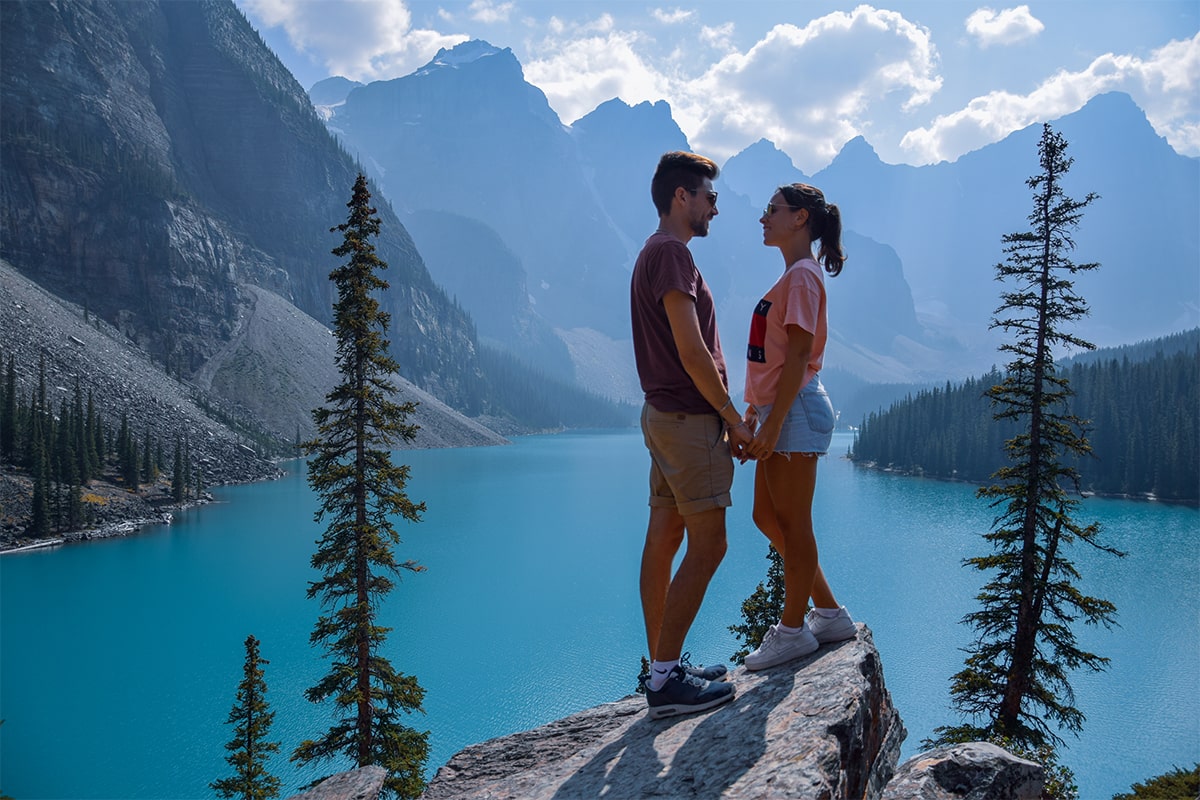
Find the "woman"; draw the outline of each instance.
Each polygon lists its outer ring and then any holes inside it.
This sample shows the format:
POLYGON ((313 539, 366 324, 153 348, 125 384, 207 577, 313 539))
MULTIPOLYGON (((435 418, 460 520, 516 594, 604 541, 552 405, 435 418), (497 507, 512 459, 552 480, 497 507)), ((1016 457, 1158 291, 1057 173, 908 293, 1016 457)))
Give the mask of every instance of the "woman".
POLYGON ((830 276, 838 275, 846 258, 841 245, 841 221, 838 206, 827 203, 821 190, 799 183, 778 188, 761 218, 764 244, 781 250, 786 271, 755 308, 751 326, 746 379, 746 422, 756 434, 746 451, 756 462, 753 520, 769 539, 784 561, 785 603, 780 622, 771 626, 758 649, 744 658, 749 670, 764 669, 814 652, 820 644, 854 638, 857 629, 845 608, 839 606, 820 568, 812 520, 812 508, 818 457, 828 452, 834 425, 833 408, 819 378, 827 337, 826 297, 821 263, 830 276), (820 241, 819 259, 812 258, 813 243, 820 241), (815 608, 806 614, 811 596, 815 608))

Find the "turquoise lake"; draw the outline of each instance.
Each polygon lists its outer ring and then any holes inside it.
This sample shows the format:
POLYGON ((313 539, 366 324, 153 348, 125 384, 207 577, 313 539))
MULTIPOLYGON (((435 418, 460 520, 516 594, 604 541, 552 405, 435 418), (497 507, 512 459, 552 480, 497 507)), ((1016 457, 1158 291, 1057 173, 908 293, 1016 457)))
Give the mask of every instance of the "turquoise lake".
MULTIPOLYGON (((314 776, 286 760, 297 743, 326 729, 326 711, 302 698, 326 667, 307 641, 319 607, 305 597, 314 543, 321 531, 300 464, 282 481, 217 489, 218 503, 178 514, 172 526, 150 528, 138 536, 0 557, 0 791, 16 798, 213 798, 208 783, 231 773, 223 749, 233 730, 225 724, 242 671, 246 635, 260 638, 270 703, 277 716, 270 737, 283 743, 272 768, 290 795, 314 776)), ((637 431, 523 437, 506 447, 407 451, 397 459, 412 466, 409 496, 428 505, 422 523, 400 525, 400 559, 417 559, 428 571, 405 575, 387 601, 381 621, 393 627, 385 652, 398 670, 416 675, 426 691, 425 713, 409 722, 432 733, 428 776, 466 744, 528 728, 632 692, 644 642, 636 582, 645 523, 647 458, 637 431)), ((1138 781, 1200 760, 1200 510, 1095 497, 1082 503, 1079 518, 1103 523, 1106 542, 1130 553, 1121 560, 1079 545, 1072 551, 1085 591, 1117 603, 1120 627, 1077 630, 1081 645, 1112 659, 1107 672, 1073 674, 1077 706, 1088 716, 1081 737, 1069 735, 1060 760, 1075 771, 1083 800, 1107 799, 1138 781)), ((957 721, 948 708, 948 678, 960 668, 970 631, 958 622, 971 609, 983 576, 960 565, 963 558, 983 553, 993 511, 967 486, 858 470, 843 458, 851 435, 839 433, 819 472, 815 517, 823 566, 840 600, 875 633, 888 687, 909 731, 902 758, 916 754, 936 726, 957 721)), ((729 519, 729 549, 687 643, 695 662, 726 660, 738 645, 726 627, 740 620, 740 603, 766 575, 766 542, 749 521, 753 465, 739 467, 729 519)))

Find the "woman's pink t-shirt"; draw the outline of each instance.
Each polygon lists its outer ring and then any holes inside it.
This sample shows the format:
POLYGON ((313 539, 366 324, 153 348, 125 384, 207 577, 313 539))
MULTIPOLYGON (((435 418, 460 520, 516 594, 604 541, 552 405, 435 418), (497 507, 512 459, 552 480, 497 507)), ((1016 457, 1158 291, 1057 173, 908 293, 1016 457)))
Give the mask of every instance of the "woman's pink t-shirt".
POLYGON ((755 405, 773 404, 787 349, 786 325, 796 325, 813 335, 814 342, 802 385, 806 385, 821 368, 827 340, 827 314, 824 275, 819 265, 812 258, 804 258, 790 266, 754 309, 750 327, 744 400, 755 405))

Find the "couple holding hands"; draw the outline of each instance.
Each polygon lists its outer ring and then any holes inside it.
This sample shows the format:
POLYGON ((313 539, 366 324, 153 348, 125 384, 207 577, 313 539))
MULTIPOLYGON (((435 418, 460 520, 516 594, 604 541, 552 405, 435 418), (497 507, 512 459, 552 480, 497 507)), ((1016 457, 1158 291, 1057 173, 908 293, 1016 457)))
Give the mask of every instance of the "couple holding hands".
POLYGON ((785 272, 756 305, 750 323, 743 413, 730 395, 712 295, 686 246, 693 236, 705 236, 718 211, 713 182, 720 170, 712 160, 686 151, 662 155, 650 186, 660 223, 639 254, 631 279, 631 317, 636 364, 645 399, 640 423, 650 455, 650 515, 641 567, 640 590, 651 662, 650 672, 642 676, 651 718, 711 709, 735 696, 724 665, 693 667, 682 652, 685 638, 726 549, 725 509, 730 506, 734 458, 756 461, 753 520, 784 559, 785 604, 780 621, 771 626, 758 649, 744 658, 748 670, 765 669, 814 652, 821 644, 853 638, 857 629, 844 607, 839 606, 820 568, 811 515, 818 457, 828 451, 836 418, 819 378, 827 337, 825 273, 836 277, 843 265, 840 212, 814 187, 796 183, 777 188, 761 218, 764 245, 780 249, 785 272), (686 550, 673 576, 672 564, 686 537, 686 550))

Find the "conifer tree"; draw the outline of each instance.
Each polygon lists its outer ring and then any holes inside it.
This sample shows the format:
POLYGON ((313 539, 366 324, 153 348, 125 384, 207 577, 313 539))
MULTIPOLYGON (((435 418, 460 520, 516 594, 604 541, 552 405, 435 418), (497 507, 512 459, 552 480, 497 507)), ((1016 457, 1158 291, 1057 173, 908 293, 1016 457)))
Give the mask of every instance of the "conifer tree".
POLYGON ((81 482, 78 471, 78 460, 74 445, 76 430, 75 415, 68 411, 65 399, 61 402, 60 419, 54 456, 57 465, 56 517, 59 529, 75 530, 82 526, 82 518, 81 482))
POLYGON ((50 533, 50 505, 49 501, 50 485, 48 457, 43 442, 38 438, 33 447, 33 488, 31 518, 26 531, 27 536, 34 537, 44 537, 50 533))
POLYGON ((126 486, 126 490, 135 493, 139 490, 140 486, 139 453, 137 440, 133 432, 129 430, 121 455, 122 473, 126 486))
POLYGON ((186 474, 183 455, 183 445, 179 437, 176 438, 172 475, 172 498, 175 503, 182 503, 185 498, 186 488, 186 474))
POLYGON ((137 491, 136 446, 133 442, 132 434, 129 427, 127 412, 123 411, 116 441, 116 453, 118 466, 121 477, 129 491, 137 491))
POLYGON ((39 352, 39 361, 38 380, 36 410, 42 413, 48 413, 47 404, 46 374, 45 361, 45 351, 39 352))
POLYGON ((85 483, 91 476, 94 470, 94 462, 92 458, 87 434, 90 418, 84 414, 81 385, 77 377, 75 384, 73 404, 71 433, 72 437, 72 446, 75 453, 75 467, 81 485, 85 483))
POLYGON ((182 455, 183 469, 183 477, 181 480, 182 489, 184 499, 188 496, 191 485, 189 478, 193 472, 193 461, 190 446, 190 438, 185 431, 183 439, 183 451, 182 455))
POLYGON ((151 484, 157 479, 157 470, 156 465, 153 459, 153 449, 152 436, 151 432, 147 428, 143 445, 140 470, 141 470, 142 483, 151 484))
POLYGON ((337 290, 334 317, 340 383, 326 396, 326 405, 313 411, 318 437, 306 445, 309 484, 322 500, 315 521, 329 520, 311 563, 323 576, 308 587, 308 598, 320 598, 323 611, 309 639, 332 661, 330 672, 305 693, 310 701, 320 703, 332 698, 339 715, 321 738, 302 742, 291 758, 303 763, 346 756, 359 766, 377 764, 389 771, 384 788, 400 797, 417 797, 423 789, 423 767, 428 755, 428 735, 402 724, 402 715, 422 710, 424 691, 414 677, 397 672, 382 652, 388 628, 376 624, 379 605, 402 569, 422 571, 414 561, 397 562, 393 549, 401 542, 392 520, 418 521, 425 505, 411 502, 404 491, 410 468, 392 464, 391 450, 414 439, 417 427, 406 421, 416 403, 391 401, 398 364, 389 356, 386 335, 389 319, 372 295, 389 287, 376 273, 386 267, 370 241, 380 229, 365 176, 360 174, 354 184, 348 221, 330 230, 343 233, 343 242, 331 253, 348 261, 330 273, 337 290))
POLYGON ((1066 156, 1067 141, 1046 124, 1039 145, 1040 173, 1026 180, 1034 199, 1030 231, 1004 235, 1006 261, 996 266, 999 280, 1007 286, 992 324, 1013 336, 999 350, 1012 355, 1003 380, 988 390, 996 420, 1017 422, 1017 433, 1004 444, 1008 462, 993 474, 994 483, 978 491, 998 513, 991 531, 983 535, 993 548, 991 554, 967 559, 966 563, 990 576, 977 597, 982 607, 963 618, 976 631, 976 639, 966 650, 965 668, 952 678, 952 706, 973 722, 938 728, 936 742, 944 743, 1004 737, 1027 749, 1063 744, 1051 726, 1078 734, 1085 717, 1076 707, 1067 673, 1080 668, 1102 671, 1109 659, 1079 648, 1071 624, 1076 621, 1110 627, 1116 610, 1110 601, 1085 595, 1076 584, 1080 577, 1067 550, 1077 540, 1111 553, 1117 552, 1099 543, 1100 525, 1076 522, 1077 501, 1066 490, 1077 487, 1078 476, 1069 459, 1091 452, 1082 421, 1066 409, 1071 392, 1067 379, 1056 372, 1053 351, 1058 346, 1093 349, 1091 344, 1068 332, 1064 326, 1087 313, 1087 304, 1074 290, 1071 276, 1099 265, 1072 263, 1073 235, 1085 207, 1097 198, 1090 192, 1081 202, 1065 196, 1062 181, 1073 160, 1066 156))
POLYGON ((38 407, 36 391, 31 389, 29 403, 25 406, 24 425, 20 426, 21 439, 20 437, 18 462, 33 473, 35 469, 35 446, 39 444, 45 446, 42 438, 43 424, 43 415, 38 407))
POLYGON ((258 640, 252 635, 245 640, 246 653, 243 676, 226 724, 234 725, 234 738, 224 746, 228 753, 226 761, 234 770, 233 776, 214 781, 210 785, 221 798, 241 798, 245 800, 261 800, 279 796, 280 779, 267 772, 267 763, 271 754, 279 750, 279 743, 266 741, 274 716, 265 698, 267 688, 262 667, 270 662, 260 657, 258 640))
POLYGON ((17 425, 17 413, 18 403, 17 399, 14 357, 10 354, 7 367, 0 411, 0 462, 14 463, 16 459, 17 425))
POLYGON ((769 628, 780 619, 784 606, 784 574, 783 559, 774 547, 769 544, 767 558, 769 562, 766 585, 760 582, 752 594, 742 604, 743 623, 729 626, 729 630, 741 640, 742 647, 731 656, 731 660, 738 665, 744 663, 745 656, 757 649, 762 642, 769 628))
MULTIPOLYGON (((94 427, 92 431, 93 439, 95 471, 93 477, 99 477, 104 470, 106 465, 107 456, 106 441, 106 430, 102 414, 96 414, 94 427)), ((89 398, 91 398, 91 393, 89 389, 89 398)))

